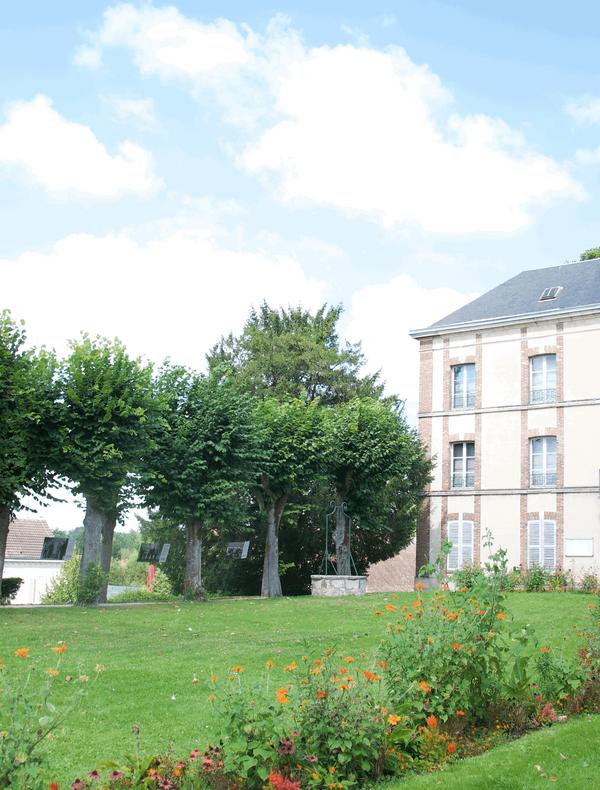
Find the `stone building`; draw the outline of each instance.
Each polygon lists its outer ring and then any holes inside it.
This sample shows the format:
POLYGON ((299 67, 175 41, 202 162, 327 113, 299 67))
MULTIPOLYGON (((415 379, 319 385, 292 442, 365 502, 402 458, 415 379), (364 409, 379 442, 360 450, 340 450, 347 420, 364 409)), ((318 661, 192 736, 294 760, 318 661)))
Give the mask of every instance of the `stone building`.
POLYGON ((565 568, 579 576, 589 570, 600 571, 600 508, 599 485, 600 451, 600 259, 523 272, 427 328, 410 332, 420 342, 420 383, 419 428, 421 438, 437 461, 417 535, 417 567, 435 558, 444 537, 454 544, 448 559, 448 571, 485 560, 484 533, 490 530, 496 547, 507 548, 510 567, 540 564, 550 569, 565 568))

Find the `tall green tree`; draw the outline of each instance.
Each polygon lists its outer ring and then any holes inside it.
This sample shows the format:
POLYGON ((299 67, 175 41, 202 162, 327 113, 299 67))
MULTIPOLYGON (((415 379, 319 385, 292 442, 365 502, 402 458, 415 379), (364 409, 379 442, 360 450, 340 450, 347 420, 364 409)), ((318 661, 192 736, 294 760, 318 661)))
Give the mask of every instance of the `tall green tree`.
POLYGON ((248 490, 260 467, 260 433, 254 415, 252 397, 230 378, 224 377, 214 370, 209 376, 194 374, 184 369, 166 367, 159 378, 160 397, 166 408, 152 448, 146 458, 144 482, 147 506, 159 509, 162 518, 184 524, 186 531, 186 567, 184 588, 187 595, 196 596, 202 592, 201 564, 202 542, 208 531, 243 518, 245 507, 250 501, 248 490))
POLYGON ((356 398, 348 403, 338 405, 328 410, 327 435, 326 474, 334 490, 336 505, 336 523, 333 535, 336 553, 337 573, 351 574, 350 540, 342 505, 346 504, 350 513, 359 521, 361 532, 398 529, 402 524, 401 515, 410 517, 416 523, 420 495, 429 478, 431 465, 414 431, 407 426, 400 409, 387 403, 368 398, 356 398))
POLYGON ((14 511, 20 507, 22 498, 27 495, 42 496, 55 481, 52 461, 58 445, 58 390, 56 382, 56 362, 53 355, 44 351, 36 352, 25 349, 26 335, 22 326, 14 322, 7 310, 0 313, 0 582, 2 578, 9 526, 14 511))
POLYGON ((257 406, 257 416, 263 428, 263 440, 267 458, 254 491, 255 497, 260 510, 266 520, 266 534, 261 593, 265 597, 277 597, 282 595, 279 567, 279 529, 283 512, 292 495, 300 495, 314 483, 321 473, 323 455, 326 447, 323 429, 323 411, 317 401, 309 402, 297 399, 284 403, 269 397, 257 406))
POLYGON ((296 399, 311 401, 319 399, 324 405, 346 401, 357 395, 381 396, 382 386, 378 381, 379 375, 365 376, 362 371, 365 361, 359 344, 341 343, 337 331, 337 326, 343 307, 324 305, 313 314, 299 307, 274 309, 263 303, 259 310, 252 310, 240 335, 222 338, 207 356, 210 368, 225 366, 233 370, 236 376, 258 398, 274 398, 281 401, 296 399))
MULTIPOLYGON (((85 497, 84 536, 80 575, 83 585, 92 566, 100 566, 107 575, 110 568, 114 530, 118 519, 131 504, 134 493, 134 476, 141 471, 142 460, 150 445, 153 425, 159 414, 159 406, 154 394, 151 365, 130 357, 121 341, 97 337, 93 339, 84 335, 80 341, 71 343, 71 353, 64 362, 61 374, 62 396, 62 449, 61 472, 73 482, 73 491, 85 497)), ((98 596, 98 601, 106 597, 105 586, 98 596)))

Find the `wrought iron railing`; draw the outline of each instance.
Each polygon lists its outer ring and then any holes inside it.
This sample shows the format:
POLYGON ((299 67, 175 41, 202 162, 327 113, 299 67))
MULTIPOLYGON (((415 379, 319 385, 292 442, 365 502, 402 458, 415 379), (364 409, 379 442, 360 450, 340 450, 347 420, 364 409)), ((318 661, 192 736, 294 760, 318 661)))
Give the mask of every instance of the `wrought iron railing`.
POLYGON ((557 483, 557 476, 556 472, 532 472, 530 476, 530 487, 554 487, 557 483))
POLYGON ((475 476, 473 472, 463 474, 452 474, 452 488, 456 489, 467 488, 474 488, 474 480, 475 476))
POLYGON ((549 388, 543 389, 539 388, 537 389, 532 389, 531 393, 530 402, 531 404, 540 403, 555 402, 557 399, 556 388, 549 388))
POLYGON ((475 404, 475 391, 469 391, 465 394, 454 393, 452 403, 452 409, 461 409, 474 408, 475 404))

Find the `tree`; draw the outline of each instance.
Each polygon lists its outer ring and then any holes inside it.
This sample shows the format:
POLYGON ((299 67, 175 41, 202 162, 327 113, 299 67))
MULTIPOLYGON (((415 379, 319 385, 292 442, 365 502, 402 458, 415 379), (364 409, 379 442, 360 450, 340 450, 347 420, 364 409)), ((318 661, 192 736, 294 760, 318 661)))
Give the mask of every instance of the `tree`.
POLYGON ((342 505, 346 503, 351 514, 359 520, 361 531, 379 532, 398 528, 403 521, 398 516, 409 514, 415 525, 418 511, 416 504, 429 477, 431 465, 414 431, 408 428, 399 409, 370 398, 357 398, 346 404, 341 404, 328 410, 326 472, 335 493, 336 509, 336 523, 333 537, 336 549, 337 572, 344 575, 351 574, 351 563, 349 537, 342 505))
POLYGON ((9 526, 13 514, 21 505, 22 498, 27 495, 42 496, 55 481, 51 460, 58 443, 56 364, 53 355, 42 350, 38 353, 24 349, 26 338, 23 328, 13 321, 8 311, 1 311, 0 316, 0 582, 2 578, 9 526))
POLYGON ((257 408, 257 414, 263 429, 264 446, 267 458, 254 492, 259 509, 266 518, 266 535, 261 592, 262 597, 277 597, 282 595, 279 567, 279 529, 282 515, 291 495, 300 494, 314 482, 321 472, 322 458, 325 447, 322 421, 323 411, 316 401, 308 403, 302 400, 297 400, 281 403, 273 398, 261 402, 257 408))
POLYGON ((281 401, 296 399, 311 401, 318 399, 325 405, 348 400, 357 395, 380 396, 383 388, 378 381, 379 374, 361 377, 364 358, 359 344, 341 344, 336 329, 342 310, 341 305, 329 307, 323 305, 314 315, 300 307, 276 310, 263 303, 258 311, 252 310, 240 336, 222 338, 207 356, 209 368, 226 366, 259 398, 273 397, 281 401))
POLYGON ((593 247, 583 251, 580 255, 580 261, 590 260, 593 259, 600 258, 600 247, 593 247))
MULTIPOLYGON (((61 374, 63 407, 61 472, 74 483, 73 491, 85 497, 84 537, 80 572, 81 584, 85 584, 91 568, 100 566, 106 575, 110 568, 114 530, 118 519, 131 503, 134 492, 133 475, 140 470, 142 459, 150 444, 152 427, 160 409, 153 393, 152 367, 128 356, 121 341, 102 338, 92 339, 84 335, 80 342, 71 342, 71 352, 63 366, 61 374)), ((98 594, 98 600, 105 599, 106 587, 98 594)))
POLYGON ((194 597, 202 593, 201 563, 202 541, 208 530, 226 522, 243 518, 245 496, 249 502, 248 487, 259 470, 260 448, 260 433, 255 422, 252 397, 232 380, 214 371, 208 376, 193 374, 184 369, 166 367, 159 378, 160 398, 167 408, 156 434, 153 447, 147 456, 144 482, 147 506, 159 509, 162 518, 186 525, 186 568, 184 589, 187 595, 194 597))

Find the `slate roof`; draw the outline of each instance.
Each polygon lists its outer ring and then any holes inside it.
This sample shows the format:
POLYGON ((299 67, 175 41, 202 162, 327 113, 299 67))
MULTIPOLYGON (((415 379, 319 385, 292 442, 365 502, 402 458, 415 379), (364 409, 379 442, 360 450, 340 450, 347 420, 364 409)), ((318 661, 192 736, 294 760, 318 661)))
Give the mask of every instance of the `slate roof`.
POLYGON ((44 538, 54 536, 46 520, 40 519, 14 519, 9 526, 6 553, 6 559, 40 559, 44 538))
MULTIPOLYGON (((551 315, 589 306, 598 305, 600 310, 600 258, 552 267, 524 271, 431 325, 428 329, 449 328, 466 323, 470 324, 485 323, 498 319, 516 318, 520 317, 535 318, 537 314, 551 315), (560 286, 560 291, 555 299, 539 302, 543 289, 560 286)), ((425 330, 414 330, 415 335, 425 334, 425 330)))

